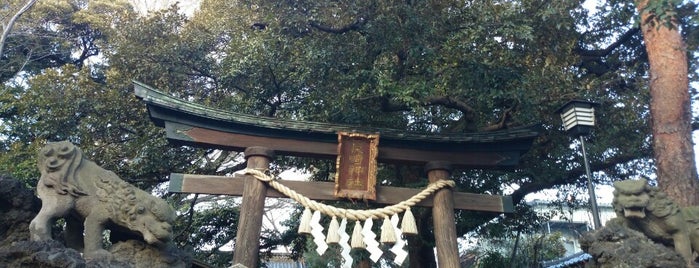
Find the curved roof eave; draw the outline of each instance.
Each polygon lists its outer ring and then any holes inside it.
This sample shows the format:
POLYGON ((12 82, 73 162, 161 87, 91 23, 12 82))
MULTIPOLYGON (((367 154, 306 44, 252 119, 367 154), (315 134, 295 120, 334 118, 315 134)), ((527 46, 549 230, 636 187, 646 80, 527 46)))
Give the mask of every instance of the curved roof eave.
POLYGON ((144 101, 147 105, 151 119, 159 126, 165 127, 166 123, 204 128, 229 133, 233 133, 261 137, 331 143, 337 143, 337 132, 344 132, 375 134, 380 134, 379 146, 389 146, 399 148, 408 148, 421 150, 444 151, 505 152, 511 154, 520 155, 529 150, 533 141, 539 134, 536 126, 532 126, 498 131, 486 132, 453 134, 419 133, 410 133, 396 129, 374 128, 318 122, 291 120, 258 116, 212 108, 199 104, 188 102, 171 96, 138 81, 133 81, 136 96, 144 101))

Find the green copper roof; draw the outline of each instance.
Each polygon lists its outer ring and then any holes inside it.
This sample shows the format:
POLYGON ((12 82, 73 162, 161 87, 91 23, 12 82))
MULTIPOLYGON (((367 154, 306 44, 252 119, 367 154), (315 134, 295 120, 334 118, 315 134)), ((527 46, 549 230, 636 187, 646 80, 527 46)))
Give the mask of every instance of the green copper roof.
MULTIPOLYGON (((366 133, 379 133, 383 144, 384 139, 463 143, 486 143, 519 140, 531 140, 538 135, 535 127, 528 127, 489 132, 450 134, 418 133, 405 132, 401 130, 381 128, 370 128, 350 125, 346 125, 307 121, 290 120, 252 115, 217 109, 175 98, 139 82, 134 81, 136 95, 149 105, 168 109, 173 112, 205 119, 210 119, 216 121, 220 124, 233 123, 241 126, 258 127, 273 130, 284 130, 309 134, 311 133, 330 134, 336 141, 336 135, 338 131, 366 133)), ((162 125, 162 118, 152 118, 158 125, 162 125)))
POLYGON ((519 162, 520 156, 529 150, 538 133, 535 126, 488 132, 451 134, 417 133, 385 128, 370 128, 357 126, 264 117, 212 108, 179 99, 154 89, 142 83, 134 81, 136 95, 146 103, 151 118, 155 124, 165 128, 167 137, 170 141, 177 144, 233 150, 243 150, 250 146, 265 146, 280 154, 313 157, 329 158, 336 157, 337 152, 338 132, 373 134, 380 134, 378 162, 388 162, 422 164, 434 161, 447 161, 460 168, 495 168, 516 166, 519 162))

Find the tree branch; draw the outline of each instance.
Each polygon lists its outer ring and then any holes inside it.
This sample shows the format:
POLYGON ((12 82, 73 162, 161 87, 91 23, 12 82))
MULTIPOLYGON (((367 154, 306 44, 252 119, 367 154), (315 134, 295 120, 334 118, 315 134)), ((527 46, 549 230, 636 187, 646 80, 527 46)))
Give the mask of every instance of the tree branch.
POLYGON ((224 174, 228 173, 232 173, 237 171, 242 170, 246 168, 247 164, 246 162, 242 162, 233 166, 223 169, 220 173, 224 174))
POLYGON ((474 114, 476 113, 475 109, 468 104, 462 100, 455 98, 451 96, 433 96, 425 99, 424 104, 428 106, 433 105, 440 105, 458 110, 466 114, 474 114))
POLYGON ((363 24, 367 21, 363 18, 361 17, 357 19, 352 23, 339 28, 335 28, 331 26, 323 25, 315 21, 309 21, 309 25, 319 30, 324 32, 338 34, 342 34, 351 31, 360 29, 363 24))
POLYGON ((610 54, 616 49, 633 38, 635 36, 640 33, 640 27, 635 27, 630 29, 620 36, 618 40, 603 49, 591 50, 584 49, 580 43, 575 49, 574 47, 573 52, 580 56, 581 62, 577 65, 591 73, 600 76, 610 71, 614 67, 611 67, 602 59, 610 54))
POLYGON ((7 24, 4 28, 1 36, 0 37, 0 58, 3 54, 4 48, 4 46, 6 39, 14 25, 14 24, 18 18, 31 8, 37 1, 38 0, 28 0, 26 4, 9 20, 7 24))
POLYGON ((497 123, 487 126, 481 129, 481 131, 493 131, 503 129, 506 127, 506 123, 509 118, 511 117, 512 113, 516 106, 515 106, 505 109, 502 113, 502 115, 500 119, 497 123))
POLYGON ((410 111, 410 107, 408 105, 401 103, 396 103, 391 101, 389 96, 381 96, 380 99, 381 110, 384 112, 410 111))
POLYGON ((640 32, 640 27, 633 27, 625 32, 624 34, 620 36, 618 40, 603 49, 591 50, 584 49, 579 46, 573 49, 575 53, 582 57, 595 57, 595 58, 608 56, 612 51, 627 42, 633 37, 640 32))
POLYGON ((190 202, 190 207, 188 210, 187 215, 188 213, 187 220, 187 225, 183 228, 182 229, 179 234, 176 235, 177 238, 181 237, 186 234, 191 227, 193 223, 193 219, 194 213, 195 213, 194 208, 197 202, 199 195, 200 194, 195 194, 191 201, 190 202))
MULTIPOLYGON (((532 183, 523 184, 511 194, 514 204, 519 203, 527 194, 537 192, 545 189, 549 189, 555 186, 574 183, 585 173, 584 168, 580 167, 569 171, 562 175, 560 180, 554 180, 532 179, 532 183)), ((625 155, 610 159, 604 162, 592 164, 591 167, 592 171, 597 171, 609 169, 619 164, 625 163, 637 159, 638 157, 634 155, 625 155)), ((648 149, 648 154, 650 154, 650 149, 648 149)))

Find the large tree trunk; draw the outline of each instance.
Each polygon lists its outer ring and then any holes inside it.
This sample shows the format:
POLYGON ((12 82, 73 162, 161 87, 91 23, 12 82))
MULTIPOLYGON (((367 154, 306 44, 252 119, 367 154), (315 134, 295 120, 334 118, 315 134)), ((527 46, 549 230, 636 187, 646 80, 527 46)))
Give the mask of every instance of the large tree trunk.
POLYGON ((656 5, 657 0, 636 0, 636 4, 641 17, 641 27, 650 64, 650 87, 651 99, 650 108, 652 120, 653 147, 657 170, 658 184, 662 191, 682 206, 691 205, 699 205, 699 188, 693 146, 691 138, 691 126, 690 101, 688 81, 688 65, 685 45, 677 27, 676 21, 671 21, 673 27, 668 27, 664 21, 658 21, 649 13, 643 11, 647 5, 656 5))

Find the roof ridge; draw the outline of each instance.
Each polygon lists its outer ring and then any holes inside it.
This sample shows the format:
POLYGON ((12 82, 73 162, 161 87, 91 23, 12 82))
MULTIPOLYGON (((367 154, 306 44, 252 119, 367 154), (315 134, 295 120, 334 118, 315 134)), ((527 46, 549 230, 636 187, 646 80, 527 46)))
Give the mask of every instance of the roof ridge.
POLYGON ((135 95, 148 104, 170 109, 187 114, 208 118, 215 120, 220 120, 253 126, 257 126, 274 129, 329 133, 346 132, 377 133, 383 136, 388 136, 400 139, 423 139, 435 141, 478 141, 482 142, 495 141, 532 137, 538 135, 539 126, 535 124, 510 129, 485 132, 455 133, 413 132, 390 128, 372 127, 312 121, 298 120, 253 115, 209 107, 202 104, 186 101, 169 95, 134 79, 135 95))

